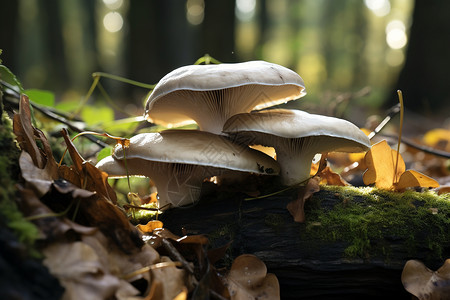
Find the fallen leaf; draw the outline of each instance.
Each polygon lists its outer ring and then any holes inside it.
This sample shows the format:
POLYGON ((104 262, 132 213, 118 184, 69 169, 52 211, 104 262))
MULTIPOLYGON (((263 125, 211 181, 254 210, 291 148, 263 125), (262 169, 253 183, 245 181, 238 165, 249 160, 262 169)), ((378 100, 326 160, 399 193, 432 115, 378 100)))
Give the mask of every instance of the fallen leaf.
POLYGON ((345 186, 349 184, 338 174, 331 170, 330 166, 326 166, 321 172, 317 174, 320 178, 320 184, 334 185, 337 186, 345 186))
POLYGON ((43 253, 45 257, 43 264, 49 268, 51 274, 58 278, 61 284, 65 289, 64 299, 110 299, 116 298, 119 293, 122 299, 129 297, 138 295, 139 291, 126 281, 120 279, 109 272, 107 265, 102 264, 100 257, 92 247, 83 242, 64 243, 60 242, 51 245, 43 249, 43 253))
POLYGON ((363 180, 366 185, 374 184, 377 188, 400 191, 404 190, 411 187, 417 187, 434 188, 439 186, 438 182, 422 173, 412 170, 405 171, 405 164, 402 157, 395 150, 391 149, 385 140, 384 140, 374 145, 366 154, 365 161, 367 169, 363 176, 363 180), (398 157, 398 162, 397 171, 395 172, 396 161, 398 157))
POLYGON ((141 232, 146 233, 151 233, 156 229, 163 228, 163 224, 161 221, 157 220, 150 220, 146 225, 138 224, 137 227, 141 232))
POLYGON ((92 234, 99 229, 98 228, 92 227, 86 227, 71 221, 66 218, 56 216, 54 212, 49 207, 42 203, 36 194, 33 190, 25 188, 18 184, 18 189, 21 195, 19 202, 21 209, 25 216, 34 222, 41 233, 41 238, 50 241, 56 240, 64 237, 69 232, 74 232, 79 235, 86 234, 92 234))
POLYGON ((320 178, 314 177, 309 179, 307 183, 304 187, 300 187, 298 193, 298 197, 296 200, 292 201, 287 204, 287 208, 290 213, 294 218, 295 222, 303 223, 305 220, 304 205, 306 200, 310 198, 314 193, 320 190, 319 182, 320 178))
POLYGON ((394 189, 398 191, 402 191, 410 187, 419 187, 434 188, 439 187, 439 183, 435 180, 419 172, 413 170, 409 170, 401 174, 399 181, 394 185, 394 189))
POLYGON ((443 150, 450 151, 450 130, 445 129, 441 128, 436 128, 429 131, 424 135, 423 140, 427 145, 438 148, 443 150))
POLYGON ((407 291, 421 300, 424 299, 430 300, 449 299, 450 291, 450 259, 447 259, 441 267, 437 271, 433 271, 427 268, 422 262, 415 260, 411 260, 407 261, 402 272, 401 279, 404 287, 407 291))
POLYGON ((229 291, 232 300, 262 299, 273 300, 280 299, 280 291, 278 279, 275 275, 270 273, 268 275, 266 265, 256 256, 249 254, 244 254, 237 257, 233 262, 232 266, 226 278, 229 291))
POLYGON ((371 149, 365 154, 365 162, 367 169, 363 176, 363 180, 365 185, 375 184, 376 188, 387 189, 392 189, 396 178, 399 178, 401 173, 405 172, 405 164, 402 157, 399 155, 397 156, 397 151, 393 150, 387 143, 385 139, 382 141, 373 145, 371 149), (395 169, 397 157, 398 158, 397 171, 395 169))
MULTIPOLYGON (((157 282, 161 282, 160 289, 160 298, 157 299, 166 300, 171 300, 184 291, 185 287, 185 273, 184 269, 177 268, 174 266, 166 266, 168 267, 157 268, 151 270, 152 278, 157 282)), ((171 262, 170 258, 162 256, 161 258, 161 262, 171 262)))
POLYGON ((26 95, 22 94, 20 99, 19 106, 19 113, 14 115, 13 120, 13 131, 16 136, 20 146, 22 150, 28 152, 32 159, 34 164, 39 168, 44 168, 46 162, 42 155, 40 150, 35 141, 35 130, 32 125, 31 120, 31 113, 29 99, 26 95))

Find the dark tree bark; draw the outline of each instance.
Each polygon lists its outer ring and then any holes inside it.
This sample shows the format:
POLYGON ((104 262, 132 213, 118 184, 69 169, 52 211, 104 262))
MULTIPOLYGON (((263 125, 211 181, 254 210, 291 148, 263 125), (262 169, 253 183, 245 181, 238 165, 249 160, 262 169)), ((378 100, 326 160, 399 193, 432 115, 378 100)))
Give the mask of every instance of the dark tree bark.
POLYGON ((450 90, 449 86, 450 70, 450 25, 448 12, 450 11, 450 2, 446 1, 436 1, 416 0, 413 15, 408 49, 406 55, 406 59, 405 64, 393 91, 390 96, 389 106, 398 102, 395 91, 399 88, 404 94, 406 107, 423 115, 439 114, 444 117, 448 117, 450 110, 450 90))
MULTIPOLYGON (((423 261, 428 267, 435 270, 441 266, 444 260, 433 254, 426 241, 431 232, 439 232, 438 226, 448 226, 443 223, 439 225, 423 222, 423 226, 413 226, 408 212, 404 212, 406 223, 403 233, 397 234, 396 225, 389 225, 389 220, 380 223, 384 236, 372 237, 367 241, 370 245, 370 250, 355 256, 348 256, 347 252, 349 240, 341 239, 331 240, 321 235, 317 229, 321 228, 327 233, 350 230, 346 226, 326 225, 316 221, 318 210, 326 213, 341 206, 344 200, 332 191, 321 190, 305 203, 306 223, 296 223, 286 208, 287 204, 297 196, 295 191, 267 198, 249 201, 243 201, 244 195, 231 195, 220 191, 205 197, 194 207, 170 209, 159 217, 164 223, 164 227, 177 234, 207 234, 215 248, 231 241, 230 251, 228 261, 241 254, 247 253, 256 255, 267 265, 268 271, 275 274, 279 279, 282 299, 378 299, 385 297, 396 299, 411 299, 411 295, 406 292, 401 282, 401 274, 406 260, 415 259, 423 261), (416 245, 412 245, 410 238, 412 233, 416 245)), ((347 201, 356 201, 357 205, 367 206, 371 212, 373 205, 386 206, 381 198, 378 204, 359 196, 347 201)), ((450 256, 450 242, 442 241, 444 259, 450 256)), ((343 213, 356 222, 357 217, 349 207, 343 213)), ((416 205, 423 206, 423 201, 415 201, 416 205)), ((350 239, 357 239, 358 234, 352 234, 350 239)), ((361 229, 366 225, 354 225, 361 229)), ((396 214, 397 218, 403 217, 396 214)))

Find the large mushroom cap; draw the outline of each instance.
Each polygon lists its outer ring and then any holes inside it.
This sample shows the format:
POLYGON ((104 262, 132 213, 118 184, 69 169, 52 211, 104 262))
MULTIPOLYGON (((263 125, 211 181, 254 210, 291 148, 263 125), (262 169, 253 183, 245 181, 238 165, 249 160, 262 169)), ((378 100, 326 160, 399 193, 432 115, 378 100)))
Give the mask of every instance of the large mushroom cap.
POLYGON ((228 118, 235 114, 263 108, 283 103, 287 101, 299 98, 306 94, 303 79, 295 72, 279 65, 263 61, 252 61, 242 63, 210 65, 192 65, 181 67, 169 73, 160 80, 146 102, 145 109, 145 117, 150 121, 168 126, 179 126, 194 121, 198 124, 201 130, 220 134, 224 123, 228 118))
POLYGON ((223 131, 229 134, 241 132, 250 132, 251 138, 257 137, 254 133, 260 133, 288 139, 295 139, 307 137, 328 137, 337 139, 334 143, 330 142, 330 146, 334 151, 351 152, 360 152, 368 150, 370 146, 370 141, 366 135, 356 126, 351 122, 338 118, 312 114, 299 110, 277 109, 254 112, 238 114, 228 119, 224 126, 223 131), (340 139, 344 143, 335 143, 340 139))
POLYGON ((262 174, 278 174, 279 170, 278 164, 269 156, 259 151, 251 149, 242 145, 233 143, 225 137, 205 132, 194 130, 166 130, 159 133, 144 133, 133 136, 130 140, 130 147, 124 149, 120 144, 115 147, 113 155, 116 159, 123 160, 126 155, 127 159, 139 158, 148 161, 196 165, 262 174))
POLYGON ((362 152, 368 150, 370 146, 370 140, 357 126, 345 120, 332 117, 311 114, 297 110, 276 109, 270 110, 237 114, 228 119, 224 126, 223 132, 227 133, 238 142, 250 145, 258 144, 275 148, 277 157, 281 167, 281 174, 283 181, 286 185, 298 184, 308 178, 312 159, 316 153, 335 151, 346 152, 362 152))
POLYGON ((227 171, 233 171, 272 175, 279 174, 279 164, 269 156, 263 153, 232 142, 225 137, 206 132, 191 130, 168 130, 158 133, 147 133, 139 134, 131 138, 129 146, 125 148, 121 145, 116 146, 112 155, 101 160, 96 166, 111 177, 138 176, 145 176, 153 179, 156 185, 161 205, 170 203, 174 206, 179 206, 196 203, 200 195, 201 185, 205 178, 221 174, 227 171))

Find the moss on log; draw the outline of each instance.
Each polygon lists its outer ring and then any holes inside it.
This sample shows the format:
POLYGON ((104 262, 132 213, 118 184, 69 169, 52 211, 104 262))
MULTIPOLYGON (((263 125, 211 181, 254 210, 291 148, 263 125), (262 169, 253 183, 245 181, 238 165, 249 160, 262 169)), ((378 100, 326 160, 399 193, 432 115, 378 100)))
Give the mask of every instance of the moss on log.
POLYGON ((439 196, 430 191, 422 192, 409 191, 402 193, 395 193, 369 188, 323 186, 305 205, 306 223, 295 223, 286 208, 287 204, 294 199, 297 193, 292 191, 266 198, 248 201, 244 200, 244 195, 237 193, 232 194, 217 191, 204 197, 195 207, 171 209, 161 216, 165 227, 178 234, 207 234, 215 247, 232 240, 229 260, 242 253, 255 254, 265 262, 270 272, 275 273, 279 279, 283 299, 306 299, 318 297, 330 299, 367 299, 371 297, 389 296, 398 299, 411 299, 410 295, 404 290, 400 280, 401 270, 408 259, 420 259, 431 269, 440 267, 445 259, 450 257, 450 194, 439 196))

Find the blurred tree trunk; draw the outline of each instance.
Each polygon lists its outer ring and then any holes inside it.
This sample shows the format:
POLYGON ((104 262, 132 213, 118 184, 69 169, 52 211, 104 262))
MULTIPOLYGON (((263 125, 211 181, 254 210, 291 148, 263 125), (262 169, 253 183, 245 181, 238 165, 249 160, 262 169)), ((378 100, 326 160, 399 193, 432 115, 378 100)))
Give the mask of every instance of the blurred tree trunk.
POLYGON ((18 19, 18 1, 5 1, 1 4, 0 23, 0 32, 1 42, 0 49, 3 49, 3 52, 0 58, 6 66, 10 66, 13 64, 14 52, 14 45, 16 40, 17 32, 17 24, 16 20, 18 19))
POLYGON ((235 1, 213 1, 205 1, 205 15, 202 27, 202 34, 201 41, 203 54, 206 53, 219 60, 225 62, 233 62, 237 59, 234 54, 235 38, 235 1))
POLYGON ((156 83, 163 76, 173 69, 194 62, 194 54, 192 53, 193 35, 192 27, 188 23, 186 19, 186 5, 185 1, 179 1, 168 0, 164 1, 130 1, 128 20, 129 20, 129 33, 127 42, 128 47, 125 61, 129 61, 128 77, 147 83, 156 83))
POLYGON ((449 57, 450 49, 450 23, 448 17, 448 13, 450 10, 450 1, 436 1, 416 0, 414 9, 408 49, 406 55, 406 60, 403 69, 400 74, 399 79, 390 96, 389 104, 392 105, 398 102, 396 95, 395 90, 399 89, 403 92, 405 99, 405 106, 410 109, 417 112, 428 115, 437 113, 447 117, 450 111, 450 91, 449 87, 450 69, 450 61, 449 57))

